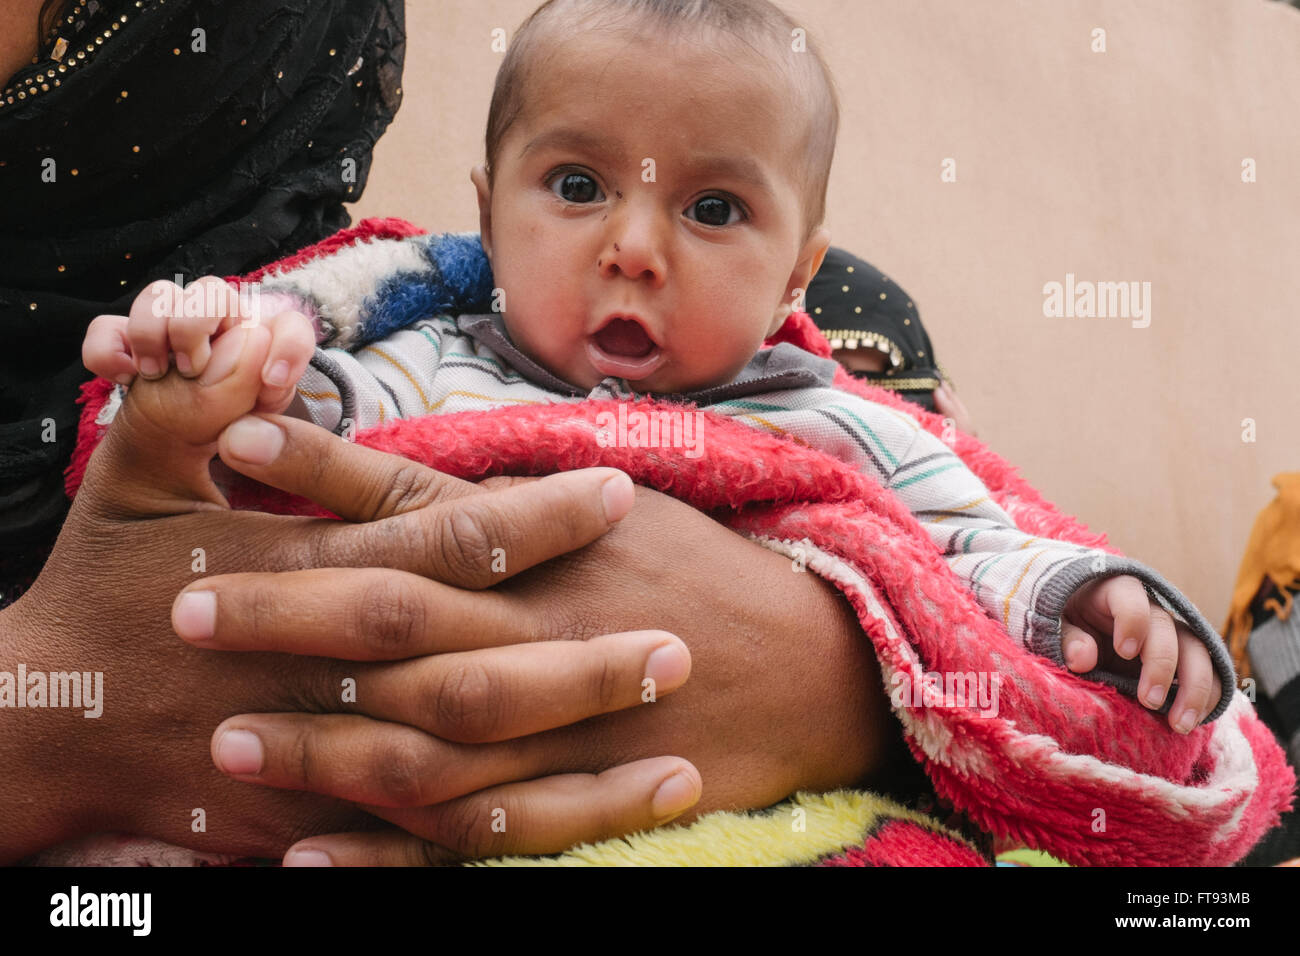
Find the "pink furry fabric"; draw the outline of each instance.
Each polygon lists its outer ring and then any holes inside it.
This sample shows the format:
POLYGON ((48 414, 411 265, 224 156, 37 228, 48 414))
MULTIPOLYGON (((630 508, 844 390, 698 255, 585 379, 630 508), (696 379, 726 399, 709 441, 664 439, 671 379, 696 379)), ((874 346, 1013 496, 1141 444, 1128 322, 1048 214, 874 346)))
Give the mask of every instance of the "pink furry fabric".
MULTIPOLYGON (((1294 780, 1281 751, 1240 691, 1223 717, 1185 737, 1172 733, 1160 718, 1108 687, 1083 680, 1020 648, 963 588, 909 512, 875 482, 834 458, 712 414, 703 456, 692 459, 673 449, 602 448, 596 439, 596 415, 616 402, 586 402, 437 416, 396 422, 358 434, 357 441, 469 480, 497 474, 536 475, 602 464, 625 470, 639 483, 667 492, 723 520, 736 531, 767 542, 803 543, 809 567, 835 581, 851 602, 880 659, 887 694, 900 670, 919 686, 924 672, 1001 674, 999 713, 982 717, 976 708, 944 705, 895 707, 912 749, 944 798, 1007 845, 1027 845, 1081 865, 1227 865, 1242 857, 1290 804, 1294 780)), ((1007 463, 970 436, 958 435, 955 449, 1020 525, 1038 534, 1091 545, 1104 541, 1042 499, 1007 463)), ((230 491, 232 507, 296 514, 326 514, 313 504, 249 482, 230 491)), ((841 386, 908 411, 938 434, 943 420, 846 376, 841 386)), ((94 419, 109 383, 87 385, 83 441, 87 453, 100 436, 94 419)), ((790 340, 818 334, 800 314, 782 331, 790 340)), ((668 406, 644 400, 633 407, 645 411, 668 406)), ((74 492, 87 454, 68 482, 74 492)))
MULTIPOLYGON (((600 447, 595 416, 618 403, 590 402, 511 408, 400 421, 359 433, 356 441, 470 480, 497 474, 538 475, 594 465, 620 467, 642 484, 676 496, 774 549, 805 554, 808 567, 833 581, 847 595, 879 657, 887 695, 899 674, 921 687, 926 673, 1000 675, 998 712, 982 717, 978 708, 932 701, 926 706, 894 705, 913 753, 927 770, 939 794, 1008 847, 1025 845, 1080 865, 1225 865, 1241 859, 1291 804, 1295 778, 1280 749, 1240 690, 1222 717, 1184 737, 1171 732, 1162 719, 1110 687, 1083 680, 1020 648, 983 610, 950 570, 915 519, 888 491, 835 458, 711 413, 702 456, 688 459, 681 450, 600 447)), ((958 432, 948 442, 1022 529, 1037 535, 1108 550, 1105 539, 1046 501, 1003 459, 972 437, 958 432)), ((84 386, 80 439, 66 478, 73 496, 104 428, 95 423, 112 385, 99 379, 84 386)), ((232 507, 295 514, 325 514, 312 503, 248 482, 230 490, 232 507)), ((839 371, 836 386, 913 415, 927 429, 943 437, 943 419, 839 371)), ((827 357, 831 348, 805 313, 796 313, 768 344, 786 341, 827 357)), ((336 245, 415 229, 401 220, 368 220, 325 241, 336 245)), ((682 409, 644 400, 631 407, 645 411, 682 409)), ((296 255, 294 264, 322 254, 323 244, 296 255)))

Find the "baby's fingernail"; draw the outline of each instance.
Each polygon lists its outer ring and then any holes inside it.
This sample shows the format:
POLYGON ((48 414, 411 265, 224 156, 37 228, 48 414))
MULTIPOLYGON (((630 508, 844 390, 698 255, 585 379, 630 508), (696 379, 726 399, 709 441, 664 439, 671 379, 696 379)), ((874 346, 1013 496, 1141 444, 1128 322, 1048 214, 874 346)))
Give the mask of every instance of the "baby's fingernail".
POLYGON ((659 821, 676 816, 693 806, 698 798, 695 783, 689 775, 683 772, 679 772, 670 777, 659 786, 653 798, 651 811, 655 820, 659 821))
POLYGON ((1156 685, 1151 687, 1146 696, 1146 701, 1150 707, 1158 707, 1163 703, 1166 694, 1165 689, 1162 685, 1156 685))
POLYGON ((190 357, 187 353, 179 352, 174 355, 177 368, 182 374, 187 375, 191 373, 193 368, 192 361, 190 357))
POLYGON ((247 775, 259 773, 263 764, 263 749, 259 738, 254 734, 245 730, 231 730, 224 733, 217 742, 215 752, 217 765, 223 772, 239 775, 247 775))
POLYGON ((327 867, 335 865, 329 855, 319 850, 306 848, 302 849, 294 848, 287 852, 282 862, 285 867, 327 867))
POLYGON ((231 424, 226 430, 227 448, 230 454, 247 463, 258 465, 268 465, 278 457, 284 445, 284 434, 279 427, 260 418, 246 416, 231 424))
POLYGON ((142 375, 147 378, 151 379, 157 377, 159 374, 160 367, 156 359, 149 357, 144 357, 139 360, 139 368, 142 375))
POLYGON ((1121 656, 1127 659, 1131 659, 1137 652, 1137 641, 1131 638, 1123 643, 1120 649, 1121 656))
POLYGON ((1181 715, 1174 728, 1180 733, 1187 734, 1196 726, 1197 720, 1197 714, 1192 708, 1186 708, 1181 715))
POLYGON ((215 632, 215 593, 210 591, 196 590, 181 594, 177 600, 173 616, 173 624, 178 636, 188 641, 200 643, 210 640, 215 632))
POLYGON ((279 387, 287 384, 289 377, 289 363, 283 359, 274 363, 264 374, 264 382, 269 385, 279 387))
POLYGON ((690 657, 684 645, 675 643, 658 647, 647 659, 644 674, 644 678, 653 682, 654 687, 659 690, 673 690, 684 682, 690 670, 690 657))
POLYGON ((1083 651, 1085 642, 1081 639, 1076 638, 1067 642, 1064 649, 1064 656, 1068 666, 1072 669, 1077 669, 1076 661, 1079 655, 1083 651))

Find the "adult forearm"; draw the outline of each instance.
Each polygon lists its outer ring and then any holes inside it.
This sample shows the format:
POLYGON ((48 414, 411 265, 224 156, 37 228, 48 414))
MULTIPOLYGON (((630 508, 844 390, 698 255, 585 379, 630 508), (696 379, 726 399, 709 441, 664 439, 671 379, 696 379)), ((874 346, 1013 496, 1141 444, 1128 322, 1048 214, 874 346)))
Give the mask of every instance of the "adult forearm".
MULTIPOLYGON (((24 600, 0 612, 0 864, 8 864, 79 833, 82 813, 72 808, 77 800, 74 768, 59 768, 60 721, 84 718, 82 712, 50 708, 48 677, 52 662, 40 650, 40 637, 25 613, 24 600)), ((56 666, 55 671, 72 670, 56 666)))

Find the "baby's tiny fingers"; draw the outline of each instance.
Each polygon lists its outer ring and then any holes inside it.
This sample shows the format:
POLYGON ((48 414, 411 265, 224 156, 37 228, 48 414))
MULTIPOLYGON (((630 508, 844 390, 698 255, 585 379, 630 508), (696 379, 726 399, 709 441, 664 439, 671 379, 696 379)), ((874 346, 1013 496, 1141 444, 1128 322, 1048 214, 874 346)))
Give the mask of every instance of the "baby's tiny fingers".
POLYGON ((1170 726, 1180 733, 1186 734, 1191 732, 1217 703, 1219 685, 1208 650, 1185 626, 1176 625, 1179 647, 1178 675, 1179 685, 1177 696, 1168 714, 1170 726))
POLYGON ((258 410, 277 414, 287 408, 293 397, 294 387, 305 371, 315 350, 315 330, 309 319, 296 311, 277 315, 266 324, 272 333, 272 342, 262 370, 263 387, 259 393, 258 410))
POLYGON ((1141 656, 1143 662, 1139 686, 1139 699, 1150 709, 1159 709, 1164 703, 1176 672, 1179 658, 1179 642, 1172 617, 1161 608, 1153 606, 1150 611, 1150 629, 1142 647, 1141 656))
POLYGON ((125 385, 135 379, 136 371, 126 333, 128 320, 124 315, 99 315, 88 326, 82 349, 83 364, 88 370, 101 377, 125 385))
POLYGON ((140 293, 132 303, 126 333, 132 354, 134 367, 138 369, 141 376, 147 379, 156 379, 165 376, 169 366, 168 325, 173 313, 183 310, 184 291, 174 283, 166 280, 156 280, 140 293))
POLYGON ((1085 673, 1095 668, 1098 661, 1098 649, 1096 641, 1092 635, 1075 625, 1062 619, 1062 653, 1069 670, 1076 673, 1085 673))
POLYGON ((197 280, 188 287, 185 294, 195 305, 171 316, 168 323, 168 335, 170 348, 174 355, 177 368, 184 377, 197 377, 204 371, 211 356, 211 341, 218 331, 229 327, 239 319, 239 303, 237 291, 223 280, 214 276, 206 276, 197 280))

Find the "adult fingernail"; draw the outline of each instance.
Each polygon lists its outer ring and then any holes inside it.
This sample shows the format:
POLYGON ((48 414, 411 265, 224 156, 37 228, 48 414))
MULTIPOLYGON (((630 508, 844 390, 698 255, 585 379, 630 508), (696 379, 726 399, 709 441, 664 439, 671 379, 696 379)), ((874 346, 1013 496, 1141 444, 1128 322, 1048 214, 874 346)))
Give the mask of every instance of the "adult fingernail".
POLYGON ((670 777, 659 786, 653 798, 651 811, 655 820, 660 821, 678 815, 693 806, 698 798, 694 781, 687 773, 679 772, 670 777))
POLYGON ((1197 720, 1197 715, 1194 709, 1187 707, 1183 712, 1176 724, 1175 728, 1179 733, 1188 734, 1196 726, 1197 720))
POLYGON ((683 644, 674 643, 659 647, 652 652, 647 660, 643 677, 651 681, 657 690, 669 690, 677 688, 685 681, 690 669, 689 653, 683 644))
POLYGON ((1148 692, 1145 699, 1150 707, 1158 707, 1163 703, 1166 694, 1165 689, 1162 685, 1154 685, 1148 692))
POLYGON ((233 423, 226 429, 227 450, 232 456, 250 464, 261 465, 268 465, 278 457, 284 445, 284 434, 279 427, 263 419, 252 416, 244 416, 233 423))
POLYGON ((183 375, 187 375, 191 373, 193 368, 192 361, 189 355, 183 352, 179 352, 174 355, 177 368, 183 375))
POLYGON ((1127 659, 1131 659, 1137 652, 1137 643, 1135 639, 1130 638, 1123 643, 1120 649, 1121 656, 1127 659))
POLYGON ((294 849, 288 850, 281 864, 286 867, 327 867, 335 865, 329 855, 322 851, 313 849, 294 849))
POLYGON ((231 730, 224 733, 216 743, 216 761, 219 768, 224 772, 237 775, 246 775, 260 773, 263 763, 263 749, 259 738, 253 733, 243 730, 231 730))
POLYGON ((264 375, 264 382, 269 385, 278 387, 283 386, 288 383, 289 377, 289 362, 281 360, 271 365, 264 375))
POLYGON ((199 379, 200 386, 208 386, 218 384, 230 375, 236 368, 243 351, 247 333, 240 327, 230 329, 218 339, 212 349, 211 356, 208 363, 199 379))
POLYGON ((210 591, 197 590, 182 593, 177 600, 173 616, 173 625, 176 632, 183 640, 201 643, 210 640, 215 632, 215 593, 210 591))
POLYGON ((606 520, 611 523, 617 522, 629 512, 633 504, 635 493, 632 481, 625 473, 620 472, 615 476, 605 481, 602 487, 602 499, 606 520))
POLYGON ((142 357, 139 362, 139 367, 141 375, 148 379, 159 377, 160 366, 156 359, 149 357, 142 357))

